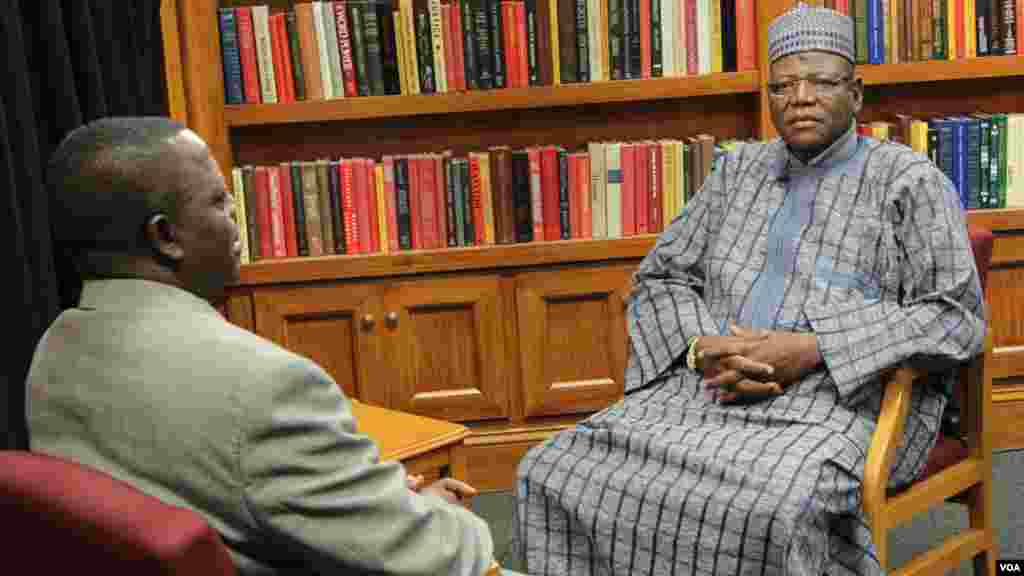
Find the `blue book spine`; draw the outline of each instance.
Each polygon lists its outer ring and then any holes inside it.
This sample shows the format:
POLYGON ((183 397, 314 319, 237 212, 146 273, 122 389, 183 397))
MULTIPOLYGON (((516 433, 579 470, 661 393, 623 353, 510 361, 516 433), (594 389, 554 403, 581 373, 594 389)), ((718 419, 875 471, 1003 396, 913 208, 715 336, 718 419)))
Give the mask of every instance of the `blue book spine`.
POLYGON ((979 120, 972 118, 966 118, 962 120, 966 131, 964 152, 965 160, 965 187, 966 206, 968 210, 974 210, 981 207, 981 143, 980 124, 979 120))
POLYGON ((867 22, 868 28, 868 64, 884 64, 884 25, 882 7, 881 2, 884 0, 868 0, 867 4, 868 8, 867 22))
POLYGON ((951 122, 943 119, 935 119, 930 122, 937 132, 937 141, 936 164, 943 173, 955 187, 953 140, 953 128, 951 122))
POLYGON ((230 8, 219 8, 220 35, 223 61, 223 69, 225 85, 225 99, 227 104, 240 104, 244 103, 242 80, 242 73, 234 10, 230 8))
POLYGON ((954 137, 953 135, 954 183, 960 197, 962 208, 967 209, 966 170, 966 147, 967 141, 966 126, 965 122, 959 119, 952 119, 954 137))

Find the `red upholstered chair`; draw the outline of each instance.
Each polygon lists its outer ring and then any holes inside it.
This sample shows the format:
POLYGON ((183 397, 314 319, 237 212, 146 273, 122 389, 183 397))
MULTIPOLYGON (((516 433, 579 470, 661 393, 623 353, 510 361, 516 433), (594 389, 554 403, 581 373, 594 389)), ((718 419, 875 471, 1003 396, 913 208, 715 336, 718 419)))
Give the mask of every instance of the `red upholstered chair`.
POLYGON ((149 575, 230 576, 236 573, 230 556, 218 534, 208 526, 202 516, 190 510, 169 505, 99 471, 59 458, 22 451, 0 451, 0 521, 4 526, 5 563, 25 566, 21 573, 41 574, 78 573, 149 575))
MULTIPOLYGON (((893 573, 897 575, 924 574, 931 576, 947 573, 968 558, 974 558, 975 576, 994 576, 996 543, 991 514, 992 443, 989 419, 992 415, 991 392, 991 372, 992 338, 989 328, 982 353, 960 369, 958 389, 953 391, 953 406, 959 406, 958 433, 941 435, 929 457, 922 475, 909 488, 893 493, 886 489, 891 465, 902 436, 910 401, 912 386, 921 373, 909 367, 895 369, 888 379, 880 417, 868 454, 863 491, 864 509, 870 521, 877 553, 883 569, 888 570, 887 538, 889 529, 905 522, 918 513, 951 501, 968 505, 970 527, 947 540, 939 547, 920 555, 893 573)), ((972 249, 984 289, 992 253, 993 235, 989 230, 969 226, 972 249)))

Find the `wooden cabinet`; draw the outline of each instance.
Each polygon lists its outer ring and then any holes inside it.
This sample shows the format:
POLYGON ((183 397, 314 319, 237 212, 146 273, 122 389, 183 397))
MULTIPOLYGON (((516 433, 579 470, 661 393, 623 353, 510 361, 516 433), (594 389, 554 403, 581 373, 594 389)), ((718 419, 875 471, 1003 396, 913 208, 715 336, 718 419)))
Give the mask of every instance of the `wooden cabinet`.
POLYGON ((604 407, 622 396, 627 346, 624 311, 634 265, 633 266, 593 267, 535 272, 517 276, 515 286, 524 412, 527 417, 546 416, 590 412, 604 407))
POLYGON ((511 366, 504 336, 504 325, 508 320, 502 310, 498 275, 473 275, 455 278, 400 282, 386 290, 385 321, 389 335, 388 349, 399 378, 393 381, 391 408, 450 420, 463 421, 505 418, 509 415, 508 386, 504 379, 511 366))
POLYGON ((253 291, 255 332, 301 355, 308 357, 324 368, 347 394, 371 404, 390 407, 392 387, 389 383, 397 380, 397 372, 388 358, 387 343, 383 341, 380 319, 384 316, 383 291, 378 283, 327 283, 294 287, 275 287, 253 291))

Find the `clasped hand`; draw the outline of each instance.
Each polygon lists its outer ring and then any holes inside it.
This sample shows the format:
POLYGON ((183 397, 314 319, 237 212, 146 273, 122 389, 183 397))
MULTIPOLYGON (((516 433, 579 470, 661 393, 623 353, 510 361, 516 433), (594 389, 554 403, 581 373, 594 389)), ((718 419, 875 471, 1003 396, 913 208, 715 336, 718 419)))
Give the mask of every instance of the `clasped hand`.
POLYGON ((812 371, 822 362, 814 334, 747 329, 732 325, 728 336, 701 336, 697 342, 697 364, 704 374, 704 382, 707 389, 719 392, 719 401, 723 403, 758 400, 782 394, 785 387, 812 371))
POLYGON ((453 504, 459 504, 468 507, 468 501, 467 499, 477 494, 477 490, 465 483, 452 478, 442 478, 428 485, 424 485, 424 479, 422 475, 407 475, 407 485, 409 489, 419 493, 430 493, 438 496, 453 504))

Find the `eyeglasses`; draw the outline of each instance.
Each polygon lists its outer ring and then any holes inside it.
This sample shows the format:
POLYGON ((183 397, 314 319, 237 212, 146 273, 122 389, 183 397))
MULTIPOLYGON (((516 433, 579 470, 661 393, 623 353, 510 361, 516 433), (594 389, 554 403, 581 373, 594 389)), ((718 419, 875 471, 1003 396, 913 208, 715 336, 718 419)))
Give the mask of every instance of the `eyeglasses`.
POLYGON ((791 79, 780 82, 771 82, 767 85, 770 96, 783 100, 787 100, 795 94, 800 82, 807 82, 814 90, 814 94, 819 97, 828 98, 838 94, 847 83, 851 81, 850 77, 835 78, 815 77, 810 77, 806 78, 801 78, 791 79))

